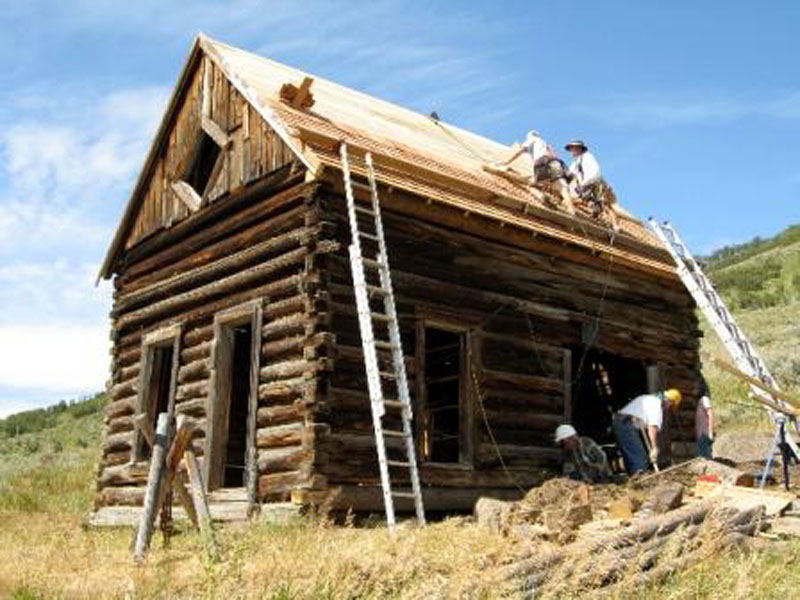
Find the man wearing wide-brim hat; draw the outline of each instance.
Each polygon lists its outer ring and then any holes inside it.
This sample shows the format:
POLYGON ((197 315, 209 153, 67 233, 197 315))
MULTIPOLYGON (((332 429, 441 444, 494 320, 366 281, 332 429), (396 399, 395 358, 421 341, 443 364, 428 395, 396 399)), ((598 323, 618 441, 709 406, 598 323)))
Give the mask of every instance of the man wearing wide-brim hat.
POLYGON ((612 206, 615 200, 609 186, 602 177, 599 164, 594 156, 589 150, 587 145, 581 140, 576 139, 566 144, 565 148, 574 157, 569 169, 575 193, 594 210, 595 216, 603 214, 607 217, 615 230, 619 229, 617 215, 612 206))

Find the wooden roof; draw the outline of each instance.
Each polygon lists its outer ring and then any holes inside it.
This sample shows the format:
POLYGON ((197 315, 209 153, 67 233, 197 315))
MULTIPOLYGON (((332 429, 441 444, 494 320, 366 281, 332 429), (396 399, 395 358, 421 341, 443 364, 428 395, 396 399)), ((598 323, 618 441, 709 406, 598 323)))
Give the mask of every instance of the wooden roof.
MULTIPOLYGON (((363 172, 363 154, 371 151, 378 181, 398 189, 509 225, 608 254, 674 278, 673 264, 658 241, 641 222, 630 216, 621 219, 621 233, 613 240, 606 226, 584 215, 573 217, 545 206, 541 193, 534 195, 529 188, 483 170, 487 163, 505 160, 513 150, 508 146, 352 89, 211 39, 201 33, 197 38, 168 110, 100 273, 104 277, 110 277, 116 262, 123 251, 128 221, 135 217, 143 180, 148 174, 148 167, 168 131, 170 116, 191 64, 203 53, 222 70, 236 88, 283 140, 305 166, 311 177, 321 177, 326 169, 340 169, 339 145, 344 140, 352 150, 351 169, 363 172), (281 87, 288 83, 299 87, 305 77, 312 77, 313 106, 306 108, 294 108, 280 98, 281 87)), ((512 165, 518 173, 530 174, 531 163, 524 155, 512 165)))

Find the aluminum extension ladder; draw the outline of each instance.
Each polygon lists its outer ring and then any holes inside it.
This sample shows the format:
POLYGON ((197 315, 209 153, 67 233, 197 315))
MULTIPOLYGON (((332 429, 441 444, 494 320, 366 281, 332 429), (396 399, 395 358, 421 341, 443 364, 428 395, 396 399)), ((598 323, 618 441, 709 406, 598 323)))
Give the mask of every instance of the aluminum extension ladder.
MULTIPOLYGON (((660 223, 651 217, 648 224, 676 262, 678 275, 714 329, 733 359, 738 369, 777 390, 778 386, 767 367, 735 320, 733 316, 672 225, 667 222, 660 223)), ((800 461, 800 449, 785 429, 787 417, 771 408, 767 408, 776 426, 776 432, 762 481, 762 487, 771 468, 773 455, 780 444, 786 444, 793 454, 795 460, 800 461)), ((752 392, 767 399, 780 406, 785 406, 785 402, 771 396, 764 390, 751 385, 752 392)), ((793 419, 796 429, 798 423, 793 419)))
POLYGON ((412 410, 389 267, 376 183, 371 154, 367 153, 365 159, 369 183, 370 203, 356 203, 352 187, 368 187, 352 182, 348 158, 347 145, 343 142, 340 148, 345 192, 352 239, 349 252, 370 401, 387 523, 390 528, 396 524, 394 505, 395 498, 413 498, 418 523, 424 526, 425 520, 412 427, 412 410), (391 471, 407 470, 411 485, 410 489, 392 489, 391 471), (396 397, 386 397, 392 387, 396 392, 396 397), (401 441, 399 448, 386 440, 401 441), (384 425, 384 418, 393 420, 394 424, 384 425), (382 332, 387 339, 379 339, 382 332), (389 452, 400 454, 389 457, 389 452), (398 419, 403 426, 397 426, 398 419))

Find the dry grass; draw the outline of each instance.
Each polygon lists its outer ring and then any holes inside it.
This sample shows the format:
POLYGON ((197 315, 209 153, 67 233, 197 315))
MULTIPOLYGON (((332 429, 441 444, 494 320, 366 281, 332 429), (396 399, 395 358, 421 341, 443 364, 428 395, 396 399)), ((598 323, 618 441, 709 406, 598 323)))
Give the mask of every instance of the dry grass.
POLYGON ((229 527, 222 531, 223 561, 216 565, 205 560, 200 537, 190 532, 175 537, 167 550, 158 536, 144 566, 134 566, 129 548, 132 533, 127 530, 86 531, 77 514, 0 513, 0 597, 37 598, 269 598, 492 598, 487 556, 501 557, 508 550, 503 539, 473 525, 465 526, 460 519, 451 519, 421 530, 410 528, 401 530, 394 541, 385 529, 337 527, 309 519, 290 526, 264 525, 229 527))

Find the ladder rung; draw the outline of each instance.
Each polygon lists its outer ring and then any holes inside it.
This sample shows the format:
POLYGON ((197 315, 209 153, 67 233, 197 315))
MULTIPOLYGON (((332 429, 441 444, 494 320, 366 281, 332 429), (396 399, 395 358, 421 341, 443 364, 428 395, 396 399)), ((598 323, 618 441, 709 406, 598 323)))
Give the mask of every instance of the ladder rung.
POLYGON ((385 288, 368 284, 365 284, 366 289, 371 293, 383 295, 387 295, 390 293, 385 288))
POLYGON ((396 467, 410 467, 411 465, 412 464, 406 461, 388 460, 386 461, 389 466, 396 467))
POLYGON ((379 269, 385 268, 386 265, 380 261, 368 258, 362 258, 363 263, 368 266, 379 269))
POLYGON ((399 345, 384 341, 374 340, 373 343, 375 347, 387 350, 394 350, 400 347, 399 345))
POLYGON ((403 431, 392 430, 384 429, 383 432, 384 436, 388 437, 401 438, 406 438, 407 436, 405 432, 403 431))
POLYGON ((395 379, 397 376, 394 372, 390 372, 380 371, 379 374, 380 377, 387 378, 395 379))
POLYGON ((369 233, 363 232, 359 232, 360 236, 373 241, 379 241, 379 237, 377 235, 369 233))
POLYGON ((408 492, 392 491, 391 494, 393 496, 403 498, 408 498, 415 499, 416 495, 412 492, 408 492))
POLYGON ((354 206, 354 207, 357 212, 370 215, 375 215, 374 211, 370 209, 360 206, 354 206))
POLYGON ((390 408, 403 409, 409 407, 409 404, 399 400, 384 400, 383 403, 386 407, 390 408))
POLYGON ((376 320, 387 322, 391 321, 391 317, 388 315, 381 313, 370 313, 371 317, 376 320))

